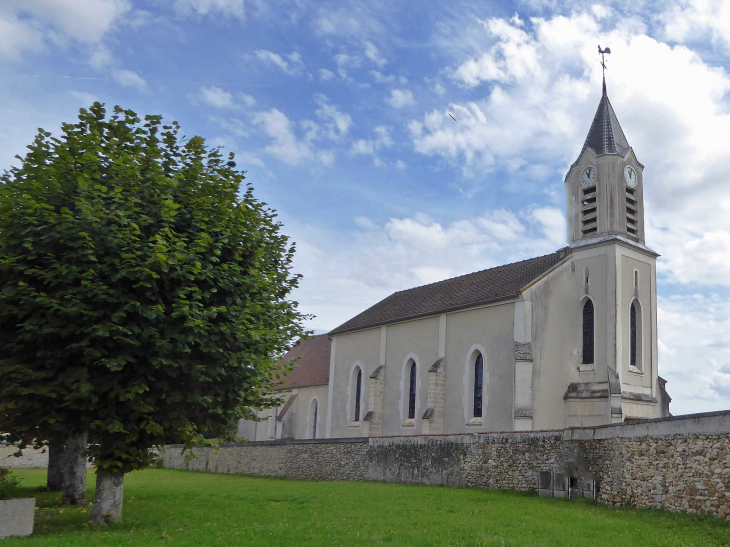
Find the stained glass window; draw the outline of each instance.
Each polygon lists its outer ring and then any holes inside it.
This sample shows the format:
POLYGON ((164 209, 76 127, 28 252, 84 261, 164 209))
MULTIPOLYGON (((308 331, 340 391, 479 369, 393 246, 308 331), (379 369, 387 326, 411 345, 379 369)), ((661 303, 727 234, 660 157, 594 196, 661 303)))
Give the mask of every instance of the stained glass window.
POLYGON ((415 362, 412 362, 410 369, 409 395, 408 412, 408 419, 415 419, 416 393, 416 377, 417 371, 415 362))
POLYGON ((482 406, 483 384, 483 357, 479 352, 474 365, 474 378, 473 411, 473 417, 482 417, 482 406))
POLYGON ((631 305, 630 312, 630 364, 633 366, 637 366, 637 306, 636 301, 633 301, 631 305))
POLYGON ((362 372, 359 367, 357 375, 355 390, 356 390, 355 395, 355 410, 354 421, 360 421, 361 390, 362 372))
POLYGON ((594 333, 595 329, 594 324, 594 306, 592 300, 587 299, 584 305, 583 310, 583 364, 594 364, 594 333))

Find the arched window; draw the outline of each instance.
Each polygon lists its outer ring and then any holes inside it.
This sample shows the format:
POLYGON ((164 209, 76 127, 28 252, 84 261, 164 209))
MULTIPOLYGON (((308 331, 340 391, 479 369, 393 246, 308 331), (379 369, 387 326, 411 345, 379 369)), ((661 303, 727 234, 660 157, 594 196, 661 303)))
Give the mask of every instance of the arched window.
POLYGON ((630 333, 630 365, 642 371, 642 312, 639 300, 634 299, 631 303, 630 308, 630 319, 629 323, 630 333))
POLYGON ((316 440, 317 436, 318 416, 318 402, 316 398, 311 401, 310 407, 310 416, 311 438, 316 440))
POLYGON ((417 376, 417 370, 416 363, 412 362, 410 367, 409 388, 408 411, 408 419, 415 419, 416 398, 417 376))
POLYGON ((355 389, 355 408, 354 421, 359 423, 360 419, 361 393, 362 371, 358 366, 355 389))
POLYGON ((594 335, 595 331, 594 318, 594 306, 593 301, 588 297, 583 307, 583 339, 582 364, 594 364, 594 335))
POLYGON ((483 358, 481 353, 479 353, 474 364, 474 375, 473 398, 473 417, 482 418, 482 406, 483 384, 483 358))

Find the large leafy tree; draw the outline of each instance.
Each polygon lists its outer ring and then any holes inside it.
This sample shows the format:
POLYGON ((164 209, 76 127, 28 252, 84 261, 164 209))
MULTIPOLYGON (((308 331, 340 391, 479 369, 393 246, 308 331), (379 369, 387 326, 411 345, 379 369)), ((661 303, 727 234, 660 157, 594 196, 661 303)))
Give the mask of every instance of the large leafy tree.
POLYGON ((206 436, 227 434, 232 419, 253 417, 252 409, 268 406, 277 374, 276 359, 303 332, 302 317, 289 295, 300 279, 290 270, 294 248, 282 234, 274 212, 256 198, 232 159, 205 145, 201 137, 181 138, 178 124, 163 125, 160 116, 140 117, 117 106, 111 116, 97 102, 89 110, 81 109, 78 123, 63 125, 60 139, 40 130, 20 165, 0 177, 0 430, 8 431, 20 446, 35 445, 77 434, 88 434, 88 452, 97 467, 97 492, 92 521, 120 520, 123 474, 148 465, 153 447, 169 443, 196 444, 206 436))

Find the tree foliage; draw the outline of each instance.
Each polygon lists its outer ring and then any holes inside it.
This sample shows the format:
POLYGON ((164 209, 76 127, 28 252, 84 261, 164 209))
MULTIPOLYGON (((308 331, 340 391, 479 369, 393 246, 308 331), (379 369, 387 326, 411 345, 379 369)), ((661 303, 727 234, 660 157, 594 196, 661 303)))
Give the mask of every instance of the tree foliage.
POLYGON ((182 138, 178 124, 164 125, 160 116, 146 116, 143 122, 134 112, 116 106, 112 116, 97 102, 89 110, 81 109, 78 123, 63 125, 60 139, 40 129, 21 165, 0 176, 0 425, 22 447, 77 432, 89 433, 89 454, 102 469, 121 474, 148 465, 151 447, 168 443, 195 444, 206 434, 225 436, 232 419, 252 417, 252 408, 268 407, 277 376, 276 359, 303 331, 303 316, 289 297, 299 278, 290 268, 294 249, 281 231, 274 212, 256 198, 233 161, 198 137, 182 138))

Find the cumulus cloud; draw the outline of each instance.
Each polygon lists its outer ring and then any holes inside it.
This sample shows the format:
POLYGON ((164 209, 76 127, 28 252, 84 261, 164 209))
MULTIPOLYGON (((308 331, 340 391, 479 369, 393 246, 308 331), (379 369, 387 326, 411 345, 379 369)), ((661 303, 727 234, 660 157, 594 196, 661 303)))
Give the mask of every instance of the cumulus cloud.
POLYGON ((205 87, 201 88, 200 97, 204 103, 215 108, 231 108, 234 106, 233 101, 233 95, 229 92, 227 92, 220 88, 215 86, 205 87))
POLYGON ((35 0, 31 2, 23 0, 5 0, 0 6, 0 58, 17 60, 25 52, 39 51, 45 48, 47 40, 52 40, 55 46, 62 45, 70 41, 86 44, 94 44, 99 42, 118 22, 123 16, 132 10, 132 4, 127 0, 35 0))
POLYGON ((334 77, 334 73, 328 69, 320 68, 318 72, 321 81, 327 81, 334 77))
POLYGON ((117 69, 112 72, 113 79, 121 85, 127 87, 135 87, 139 89, 145 89, 147 84, 145 80, 135 72, 127 69, 117 69))
POLYGON ((340 112, 337 106, 330 104, 329 100, 324 94, 316 94, 315 101, 319 107, 315 113, 319 119, 326 123, 324 127, 328 137, 332 139, 338 139, 346 135, 352 123, 352 119, 348 114, 340 112))
POLYGON ((296 269, 305 275, 296 298, 301 302, 306 302, 307 312, 316 314, 319 319, 312 324, 314 328, 329 330, 365 309, 392 292, 554 251, 553 226, 544 220, 551 214, 532 208, 516 213, 500 209, 491 210, 477 218, 446 223, 420 213, 389 220, 381 225, 366 217, 359 217, 354 220, 353 231, 344 235, 326 234, 311 226, 294 226, 292 235, 297 244, 296 269), (329 242, 326 251, 319 243, 325 239, 329 242))
POLYGON ((285 74, 296 76, 302 74, 305 67, 300 54, 296 52, 292 52, 288 55, 282 56, 276 53, 266 50, 256 50, 255 54, 258 59, 268 64, 274 65, 280 68, 285 74))
POLYGON ((390 130, 384 126, 379 126, 374 129, 375 138, 369 139, 360 139, 354 142, 351 149, 351 154, 357 154, 374 155, 376 151, 384 147, 389 147, 392 143, 390 135, 390 130))
POLYGON ((327 166, 333 165, 335 158, 335 151, 331 149, 317 149, 318 145, 328 140, 338 140, 347 133, 352 122, 350 116, 343 113, 323 95, 315 95, 315 101, 319 107, 315 113, 323 123, 321 125, 311 120, 304 119, 297 124, 290 121, 284 113, 275 108, 268 111, 256 113, 253 117, 253 123, 261 128, 266 135, 272 138, 273 142, 265 147, 265 151, 270 155, 290 165, 297 165, 304 162, 311 161, 327 166))
POLYGON ((377 47, 371 42, 367 41, 365 44, 364 55, 371 61, 380 67, 384 66, 387 62, 386 59, 381 56, 377 47))
POLYGON ((415 100, 413 95, 411 91, 407 90, 397 89, 392 89, 390 97, 386 99, 386 102, 395 108, 402 108, 407 106, 411 106, 415 104, 415 100))

